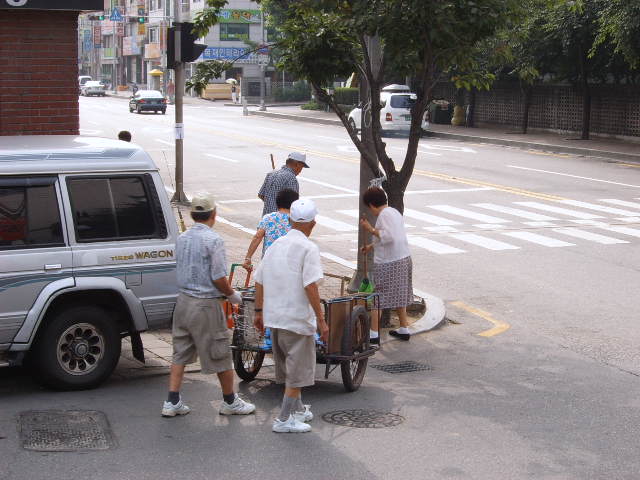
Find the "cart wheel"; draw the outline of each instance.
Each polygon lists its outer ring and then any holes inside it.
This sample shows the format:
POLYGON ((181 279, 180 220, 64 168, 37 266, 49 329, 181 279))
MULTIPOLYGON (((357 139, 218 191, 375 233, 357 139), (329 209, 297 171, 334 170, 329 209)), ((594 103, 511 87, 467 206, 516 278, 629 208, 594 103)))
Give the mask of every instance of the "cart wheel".
MULTIPOLYGON (((370 348, 369 340, 370 318, 365 308, 361 306, 357 306, 353 310, 349 321, 345 322, 345 324, 342 341, 342 355, 352 355, 366 351, 370 348)), ((349 392, 357 391, 364 377, 368 362, 368 357, 358 359, 345 361, 341 363, 341 370, 344 387, 349 392)))
POLYGON ((254 380, 262 365, 265 356, 265 352, 258 352, 250 350, 233 350, 233 357, 234 367, 237 374, 242 380, 249 381, 254 380))

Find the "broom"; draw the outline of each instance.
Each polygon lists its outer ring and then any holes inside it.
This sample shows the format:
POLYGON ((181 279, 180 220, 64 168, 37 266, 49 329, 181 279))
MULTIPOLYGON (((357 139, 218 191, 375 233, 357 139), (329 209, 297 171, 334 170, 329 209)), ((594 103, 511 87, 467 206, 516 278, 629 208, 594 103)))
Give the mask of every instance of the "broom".
MULTIPOLYGON (((368 261, 367 259, 368 255, 366 251, 364 253, 364 275, 359 287, 358 291, 361 293, 371 293, 374 291, 374 287, 372 283, 368 277, 368 261)), ((366 245, 366 240, 365 243, 366 245)))

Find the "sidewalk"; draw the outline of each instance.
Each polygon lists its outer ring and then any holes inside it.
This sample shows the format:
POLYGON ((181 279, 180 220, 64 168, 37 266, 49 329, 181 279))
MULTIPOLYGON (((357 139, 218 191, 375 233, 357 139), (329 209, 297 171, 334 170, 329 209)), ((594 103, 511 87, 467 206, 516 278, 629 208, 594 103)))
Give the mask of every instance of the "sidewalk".
MULTIPOLYGON (((431 124, 426 136, 478 143, 482 143, 517 147, 527 149, 596 157, 609 158, 640 163, 640 137, 637 142, 613 138, 592 137, 592 140, 584 141, 578 139, 580 133, 559 134, 547 132, 539 132, 527 134, 511 133, 516 129, 505 126, 499 126, 483 128, 476 128, 456 127, 449 125, 431 124)), ((265 112, 253 110, 249 114, 308 122, 335 125, 343 125, 333 112, 303 110, 298 107, 287 107, 279 106, 270 108, 265 112)))
MULTIPOLYGON (((165 374, 171 363, 172 351, 172 342, 170 329, 145 332, 141 334, 145 355, 146 363, 142 364, 133 358, 129 337, 123 340, 121 357, 115 374, 127 376, 131 373, 156 374, 165 374)), ((218 220, 214 228, 224 239, 228 264, 241 263, 245 256, 252 234, 242 230, 240 226, 229 221, 224 218, 224 206, 220 206, 218 220)), ((425 299, 427 306, 427 311, 423 317, 410 319, 413 323, 409 327, 412 334, 422 333, 433 329, 439 326, 444 322, 445 312, 444 302, 440 299, 424 292, 414 291, 425 299)), ((345 277, 350 277, 353 272, 352 268, 324 257, 323 262, 323 270, 328 273, 345 277)), ((322 297, 340 297, 340 281, 334 278, 326 277, 320 289, 322 297)), ((239 269, 233 284, 243 283, 244 277, 244 269, 239 269)), ((187 228, 193 223, 190 218, 187 209, 183 208, 183 215, 187 228)), ((198 362, 187 367, 187 372, 197 372, 201 370, 198 362)), ((383 333, 382 344, 396 340, 383 333)))

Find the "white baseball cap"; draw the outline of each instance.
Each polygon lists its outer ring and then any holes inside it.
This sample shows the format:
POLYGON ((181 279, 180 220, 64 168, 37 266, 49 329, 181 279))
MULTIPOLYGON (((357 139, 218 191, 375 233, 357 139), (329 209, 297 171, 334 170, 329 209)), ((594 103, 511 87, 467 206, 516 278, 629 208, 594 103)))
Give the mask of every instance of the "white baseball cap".
POLYGON ((295 152, 290 152, 287 158, 296 161, 303 163, 305 168, 310 168, 308 164, 306 159, 306 155, 302 153, 293 151, 295 152))
POLYGON ((297 200, 291 204, 290 211, 289 215, 292 222, 302 223, 306 223, 310 222, 314 220, 317 213, 317 209, 314 202, 310 199, 302 198, 297 200))
POLYGON ((211 194, 207 192, 201 192, 195 194, 191 201, 190 212, 210 212, 216 210, 216 206, 215 197, 211 194))

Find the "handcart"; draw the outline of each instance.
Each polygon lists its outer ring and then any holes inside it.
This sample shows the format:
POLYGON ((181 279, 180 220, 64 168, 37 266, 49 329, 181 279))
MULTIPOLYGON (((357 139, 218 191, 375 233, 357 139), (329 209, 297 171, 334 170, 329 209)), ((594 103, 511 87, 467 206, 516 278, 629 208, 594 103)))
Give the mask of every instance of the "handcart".
MULTIPOLYGON (((376 293, 344 295, 344 278, 333 275, 328 276, 341 279, 341 296, 330 299, 321 299, 329 329, 329 338, 326 344, 316 339, 316 363, 325 365, 325 379, 336 369, 340 367, 344 388, 350 392, 357 390, 361 384, 365 374, 369 358, 379 350, 379 346, 371 345, 369 336, 371 311, 379 309, 379 299, 376 293)), ((242 293, 243 303, 236 306, 226 305, 229 324, 233 323, 232 352, 235 371, 242 380, 251 381, 255 379, 262 366, 266 354, 271 353, 270 338, 259 331, 253 325, 254 315, 255 289, 249 286, 249 274, 244 281, 237 289, 242 293)), ((241 265, 232 264, 230 280, 232 282, 234 271, 241 265)))

